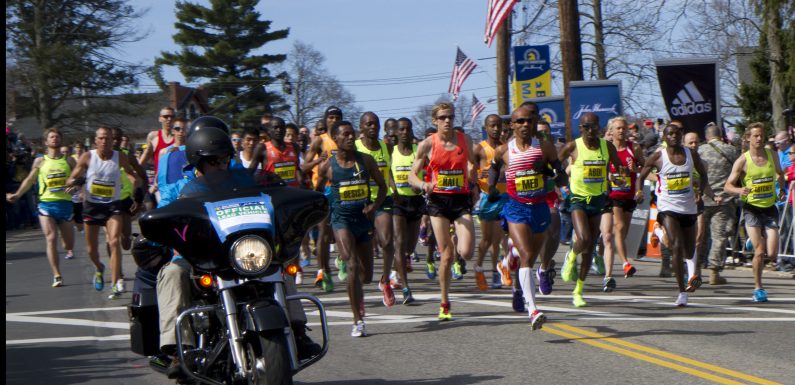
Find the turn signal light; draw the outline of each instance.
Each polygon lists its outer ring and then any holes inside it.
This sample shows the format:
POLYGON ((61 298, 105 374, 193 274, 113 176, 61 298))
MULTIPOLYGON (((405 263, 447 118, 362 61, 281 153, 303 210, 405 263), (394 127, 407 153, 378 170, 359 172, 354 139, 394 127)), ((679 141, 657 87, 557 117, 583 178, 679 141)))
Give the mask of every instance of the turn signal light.
POLYGON ((213 281, 212 276, 208 274, 203 274, 205 275, 202 275, 199 281, 199 283, 202 287, 207 288, 208 288, 212 287, 213 281))
POLYGON ((296 276, 299 270, 299 266, 295 264, 289 264, 286 268, 286 273, 291 276, 296 276))

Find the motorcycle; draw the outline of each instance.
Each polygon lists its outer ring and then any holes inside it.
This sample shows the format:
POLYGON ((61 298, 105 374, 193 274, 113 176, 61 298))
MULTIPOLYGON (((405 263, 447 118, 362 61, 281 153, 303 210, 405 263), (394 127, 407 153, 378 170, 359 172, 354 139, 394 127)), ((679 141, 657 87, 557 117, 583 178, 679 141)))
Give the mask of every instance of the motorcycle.
POLYGON ((324 307, 317 297, 303 293, 287 294, 285 284, 297 270, 297 264, 290 263, 299 253, 301 240, 310 228, 321 221, 328 213, 328 203, 323 195, 312 191, 281 187, 254 187, 225 191, 215 191, 199 196, 179 199, 167 206, 147 212, 139 221, 144 240, 137 240, 139 269, 129 310, 132 351, 149 356, 159 353, 159 332, 156 291, 156 271, 164 264, 162 256, 165 247, 173 248, 193 267, 193 290, 191 306, 178 315, 176 323, 176 350, 183 373, 196 382, 219 385, 242 384, 291 384, 293 375, 321 359, 328 350, 328 329, 324 307), (323 340, 319 351, 307 357, 299 355, 289 316, 288 301, 306 300, 317 308, 323 340), (195 347, 186 345, 183 333, 193 333, 195 347))

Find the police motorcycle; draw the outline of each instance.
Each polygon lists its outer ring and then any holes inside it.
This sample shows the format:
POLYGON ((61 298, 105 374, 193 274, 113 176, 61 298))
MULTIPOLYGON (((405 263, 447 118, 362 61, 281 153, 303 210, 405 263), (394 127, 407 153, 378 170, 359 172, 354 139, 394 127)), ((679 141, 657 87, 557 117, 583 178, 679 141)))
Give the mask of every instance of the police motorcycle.
POLYGON ((182 371, 192 382, 217 385, 244 384, 291 384, 293 375, 321 359, 328 350, 328 329, 324 307, 317 297, 302 293, 288 294, 285 289, 286 283, 297 272, 298 266, 291 262, 299 253, 301 241, 307 231, 326 216, 329 210, 327 200, 319 193, 280 186, 272 187, 257 186, 212 191, 199 195, 179 199, 164 207, 147 212, 139 220, 142 236, 133 244, 133 254, 139 266, 129 310, 132 352, 152 357, 160 351, 156 285, 157 271, 171 258, 167 248, 173 248, 192 266, 192 286, 191 305, 179 314, 176 321, 176 351, 182 371), (311 354, 300 354, 289 318, 288 301, 296 303, 301 300, 316 306, 319 316, 323 344, 311 354), (194 338, 193 346, 186 344, 185 338, 190 332, 194 338))

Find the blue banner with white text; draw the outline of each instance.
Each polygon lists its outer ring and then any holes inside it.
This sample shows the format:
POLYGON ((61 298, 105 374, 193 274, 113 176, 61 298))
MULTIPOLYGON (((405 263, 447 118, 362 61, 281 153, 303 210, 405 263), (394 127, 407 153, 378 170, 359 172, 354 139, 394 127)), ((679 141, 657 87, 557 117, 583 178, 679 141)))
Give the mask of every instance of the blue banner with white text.
POLYGON ((539 117, 549 123, 551 127, 551 134, 555 139, 564 138, 566 137, 565 128, 565 111, 564 96, 550 96, 552 97, 535 98, 527 99, 537 104, 539 113, 539 117))
POLYGON ((571 113, 572 137, 574 140, 580 136, 579 123, 582 116, 589 112, 595 113, 599 118, 599 123, 602 131, 606 125, 607 121, 611 118, 622 114, 621 93, 620 82, 612 80, 600 80, 596 81, 571 81, 569 87, 570 109, 571 113))

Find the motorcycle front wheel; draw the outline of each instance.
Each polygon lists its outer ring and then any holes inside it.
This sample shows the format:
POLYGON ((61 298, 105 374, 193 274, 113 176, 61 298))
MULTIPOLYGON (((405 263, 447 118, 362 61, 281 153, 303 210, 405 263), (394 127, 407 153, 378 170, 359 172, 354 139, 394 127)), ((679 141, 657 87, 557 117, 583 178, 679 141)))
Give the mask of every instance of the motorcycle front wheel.
POLYGON ((246 348, 247 360, 250 366, 248 370, 251 374, 245 383, 248 385, 293 385, 291 366, 287 346, 286 337, 282 331, 277 330, 275 331, 262 332, 246 341, 246 348))

